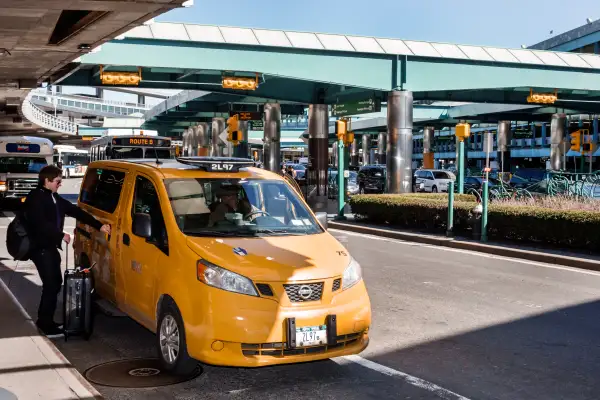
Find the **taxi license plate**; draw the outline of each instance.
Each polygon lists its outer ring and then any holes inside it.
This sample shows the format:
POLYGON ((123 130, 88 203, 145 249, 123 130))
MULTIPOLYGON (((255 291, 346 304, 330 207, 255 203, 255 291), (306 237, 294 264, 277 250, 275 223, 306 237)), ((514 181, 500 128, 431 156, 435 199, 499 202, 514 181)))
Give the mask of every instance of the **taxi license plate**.
POLYGON ((323 345, 327 344, 327 334, 326 325, 322 325, 320 326, 306 327, 296 328, 296 334, 295 347, 303 347, 323 345))

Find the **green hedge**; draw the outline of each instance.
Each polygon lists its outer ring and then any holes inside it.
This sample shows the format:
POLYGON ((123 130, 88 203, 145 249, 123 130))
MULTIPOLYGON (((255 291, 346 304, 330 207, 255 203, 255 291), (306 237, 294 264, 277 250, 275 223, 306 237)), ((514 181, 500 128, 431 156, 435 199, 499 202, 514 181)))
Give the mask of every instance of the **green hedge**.
MULTIPOLYGON (((493 239, 507 239, 530 243, 540 243, 572 248, 582 248, 600 252, 600 213, 587 211, 569 211, 527 206, 511 206, 490 204, 488 216, 488 238, 493 239)), ((398 227, 433 232, 445 232, 447 228, 447 195, 423 195, 408 194, 404 195, 361 195, 352 197, 349 202, 352 211, 359 219, 378 224, 388 224, 398 227)), ((476 204, 471 195, 456 195, 457 199, 454 204, 454 232, 458 235, 470 235, 472 211, 476 204)))

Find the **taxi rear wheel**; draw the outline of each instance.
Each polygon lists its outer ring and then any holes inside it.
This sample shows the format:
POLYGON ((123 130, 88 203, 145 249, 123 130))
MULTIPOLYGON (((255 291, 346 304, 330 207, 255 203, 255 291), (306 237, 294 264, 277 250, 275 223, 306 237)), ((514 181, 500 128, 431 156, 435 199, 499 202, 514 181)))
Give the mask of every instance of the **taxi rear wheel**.
POLYGON ((169 299, 163 305, 159 316, 157 334, 156 333, 158 354, 161 365, 164 370, 177 375, 190 375, 198 366, 198 362, 188 355, 183 320, 177 307, 173 301, 169 299))

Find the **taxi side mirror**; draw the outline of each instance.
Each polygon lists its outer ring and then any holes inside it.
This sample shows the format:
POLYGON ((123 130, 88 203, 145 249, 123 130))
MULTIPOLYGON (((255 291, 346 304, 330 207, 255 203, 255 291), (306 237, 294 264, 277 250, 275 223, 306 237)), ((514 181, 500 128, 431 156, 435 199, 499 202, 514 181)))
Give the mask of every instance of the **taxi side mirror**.
POLYGON ((133 233, 134 235, 148 239, 152 236, 151 219, 150 214, 140 213, 135 213, 133 220, 133 233))
POLYGON ((322 227, 326 230, 328 229, 328 225, 327 214, 326 212, 319 212, 315 214, 319 223, 320 223, 322 227))

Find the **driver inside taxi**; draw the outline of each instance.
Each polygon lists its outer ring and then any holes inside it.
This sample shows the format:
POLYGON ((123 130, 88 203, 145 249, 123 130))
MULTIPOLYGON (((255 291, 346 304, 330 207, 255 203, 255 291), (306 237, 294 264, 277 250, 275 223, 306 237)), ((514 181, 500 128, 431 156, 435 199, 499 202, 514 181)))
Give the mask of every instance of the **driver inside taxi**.
POLYGON ((240 199, 239 194, 242 189, 238 186, 232 186, 230 187, 220 187, 216 194, 220 201, 216 203, 210 215, 208 226, 213 226, 217 223, 226 220, 225 215, 229 213, 241 213, 244 217, 252 212, 253 207, 247 199, 240 199))

